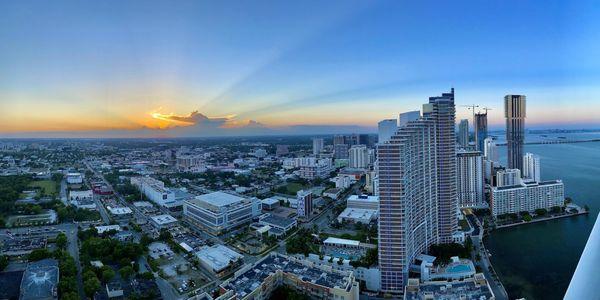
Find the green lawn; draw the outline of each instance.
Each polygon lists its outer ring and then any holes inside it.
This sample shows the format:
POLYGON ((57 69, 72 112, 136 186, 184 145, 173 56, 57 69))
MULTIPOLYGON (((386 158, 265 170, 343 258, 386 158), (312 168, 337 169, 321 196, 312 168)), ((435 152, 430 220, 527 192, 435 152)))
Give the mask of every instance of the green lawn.
POLYGON ((40 181, 35 181, 31 182, 28 186, 33 188, 38 187, 43 189, 45 195, 51 195, 55 193, 57 193, 57 185, 55 181, 49 180, 44 180, 40 181))

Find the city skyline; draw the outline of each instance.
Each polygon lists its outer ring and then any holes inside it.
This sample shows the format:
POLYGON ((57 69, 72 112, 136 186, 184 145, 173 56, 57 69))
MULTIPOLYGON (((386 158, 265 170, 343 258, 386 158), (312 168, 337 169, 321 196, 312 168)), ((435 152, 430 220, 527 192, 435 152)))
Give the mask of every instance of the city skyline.
POLYGON ((282 134, 375 133, 379 121, 396 117, 398 113, 418 109, 420 102, 434 90, 457 89, 457 119, 469 119, 472 112, 461 106, 473 103, 489 108, 489 130, 504 128, 503 96, 507 94, 526 94, 532 117, 527 119, 527 128, 599 128, 600 122, 593 112, 599 111, 600 89, 594 86, 600 76, 597 35, 598 19, 590 3, 545 3, 543 10, 538 3, 504 2, 435 4, 439 9, 429 10, 427 4, 381 2, 369 4, 358 2, 306 2, 302 4, 270 2, 250 4, 179 2, 175 4, 154 1, 142 7, 135 2, 111 2, 86 4, 66 2, 48 4, 5 1, 0 6, 0 128, 0 137, 173 137, 282 134))

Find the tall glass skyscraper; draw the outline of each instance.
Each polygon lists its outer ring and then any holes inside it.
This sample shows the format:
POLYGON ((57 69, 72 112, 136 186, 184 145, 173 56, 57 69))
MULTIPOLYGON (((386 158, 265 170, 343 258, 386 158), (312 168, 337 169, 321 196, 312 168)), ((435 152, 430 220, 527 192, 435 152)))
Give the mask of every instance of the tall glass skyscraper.
POLYGON ((526 95, 506 95, 504 99, 504 103, 506 123, 506 136, 508 155, 508 168, 513 169, 519 169, 523 174, 523 149, 525 130, 526 104, 526 95))
POLYGON ((457 230, 456 210, 458 206, 456 184, 456 148, 454 90, 439 97, 431 97, 428 104, 423 105, 423 118, 408 122, 393 135, 388 143, 378 145, 377 149, 379 161, 378 168, 380 207, 379 222, 379 260, 382 290, 390 292, 401 292, 407 281, 409 267, 419 253, 426 253, 431 244, 451 242, 453 233, 457 230))

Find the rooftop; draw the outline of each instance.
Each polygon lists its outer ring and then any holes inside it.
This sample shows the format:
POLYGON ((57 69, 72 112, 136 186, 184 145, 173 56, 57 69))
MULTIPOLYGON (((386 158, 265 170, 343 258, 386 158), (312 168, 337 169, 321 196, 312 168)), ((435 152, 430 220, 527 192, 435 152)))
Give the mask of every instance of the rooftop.
POLYGON ((302 263, 294 259, 275 253, 271 253, 244 272, 221 285, 222 288, 233 291, 241 298, 260 287, 263 281, 268 277, 278 271, 292 275, 302 281, 330 288, 338 287, 346 290, 351 282, 351 277, 347 274, 343 272, 329 272, 319 268, 302 263))
POLYGON ((324 241, 322 242, 325 244, 331 244, 342 245, 359 246, 360 244, 360 242, 358 241, 346 239, 339 238, 333 237, 329 237, 324 241))
POLYGON ((245 198, 226 193, 224 192, 218 191, 207 194, 196 196, 194 200, 189 200, 193 203, 197 203, 199 201, 204 202, 217 207, 223 207, 231 205, 240 202, 245 199, 245 198))
POLYGON ((200 249, 196 254, 196 255, 200 261, 210 266, 215 272, 219 272, 229 266, 229 264, 233 262, 243 258, 243 255, 240 254, 223 245, 218 244, 211 247, 205 246, 200 249))
POLYGON ((279 200, 277 198, 271 197, 269 198, 268 198, 261 200, 262 203, 267 205, 271 205, 278 204, 279 202, 279 200))
POLYGON ((378 196, 360 195, 352 195, 347 199, 350 201, 357 201, 374 202, 379 202, 379 198, 378 196))
POLYGON ((26 300, 27 299, 57 299, 57 286, 59 278, 59 273, 58 262, 53 259, 45 259, 40 261, 29 264, 23 275, 21 283, 21 295, 20 299, 26 300))
POLYGON ((482 274, 476 274, 475 279, 469 279, 462 281, 455 281, 451 282, 443 281, 435 281, 423 283, 419 283, 418 279, 410 279, 406 289, 404 300, 411 300, 438 299, 446 300, 475 299, 480 300, 493 299, 494 295, 486 281, 482 278, 482 274))
POLYGON ((172 223, 177 222, 177 219, 172 216, 168 214, 163 214, 161 215, 153 216, 151 217, 152 221, 160 225, 168 224, 172 223))

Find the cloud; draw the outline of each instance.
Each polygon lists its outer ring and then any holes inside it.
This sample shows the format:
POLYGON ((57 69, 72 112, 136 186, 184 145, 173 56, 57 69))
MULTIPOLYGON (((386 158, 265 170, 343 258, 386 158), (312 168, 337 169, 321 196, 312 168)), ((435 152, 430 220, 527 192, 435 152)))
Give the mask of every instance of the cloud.
POLYGON ((221 117, 209 117, 203 114, 196 110, 191 112, 188 116, 183 116, 172 114, 164 114, 157 112, 150 113, 154 119, 156 119, 178 123, 185 123, 183 124, 176 124, 179 125, 187 126, 194 125, 200 125, 208 127, 213 127, 217 128, 222 127, 233 121, 236 115, 232 115, 221 117))

